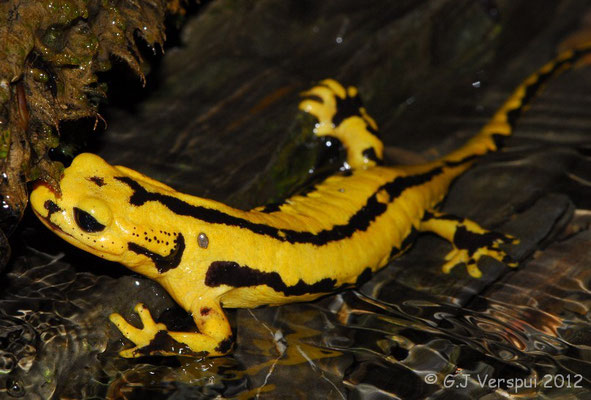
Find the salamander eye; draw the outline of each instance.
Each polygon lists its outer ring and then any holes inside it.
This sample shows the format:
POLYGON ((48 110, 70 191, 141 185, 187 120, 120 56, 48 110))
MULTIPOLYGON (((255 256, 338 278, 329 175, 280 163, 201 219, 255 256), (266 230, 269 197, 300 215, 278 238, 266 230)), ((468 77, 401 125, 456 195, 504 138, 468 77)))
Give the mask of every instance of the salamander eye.
POLYGON ((98 222, 91 214, 76 207, 74 207, 74 214, 75 220, 78 226, 84 231, 90 233, 99 232, 105 229, 105 225, 98 222))
POLYGON ((111 225, 112 219, 112 213, 108 203, 101 199, 92 197, 81 198, 76 207, 73 207, 73 216, 76 223, 81 230, 88 233, 94 233, 103 231, 106 227, 111 225))

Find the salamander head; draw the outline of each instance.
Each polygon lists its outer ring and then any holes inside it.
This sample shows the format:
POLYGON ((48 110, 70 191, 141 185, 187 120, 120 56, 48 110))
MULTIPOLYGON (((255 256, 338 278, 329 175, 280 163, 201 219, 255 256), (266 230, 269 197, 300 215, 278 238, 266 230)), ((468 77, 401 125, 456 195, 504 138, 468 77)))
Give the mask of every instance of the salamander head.
POLYGON ((179 263, 184 247, 184 241, 182 234, 174 232, 159 214, 156 203, 148 202, 140 207, 132 202, 132 197, 135 192, 130 181, 149 192, 172 192, 171 188, 125 167, 112 166, 98 156, 86 153, 76 157, 70 167, 66 168, 60 183, 61 194, 57 194, 44 184, 39 184, 31 193, 31 206, 35 213, 46 226, 68 242, 82 249, 105 259, 116 261, 147 275, 151 275, 155 266, 160 270, 166 268, 167 262, 179 263))

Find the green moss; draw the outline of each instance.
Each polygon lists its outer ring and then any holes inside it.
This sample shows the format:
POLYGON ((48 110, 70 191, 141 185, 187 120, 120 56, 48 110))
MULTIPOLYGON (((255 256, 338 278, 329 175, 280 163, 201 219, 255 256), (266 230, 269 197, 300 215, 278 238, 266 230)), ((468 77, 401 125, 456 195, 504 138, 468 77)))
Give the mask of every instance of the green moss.
POLYGON ((61 52, 65 46, 66 42, 66 27, 58 25, 51 25, 45 32, 41 40, 45 45, 54 51, 61 52))
POLYGON ((0 159, 4 159, 7 157, 9 149, 10 149, 10 140, 11 136, 10 133, 10 129, 6 128, 4 129, 0 129, 0 159))
POLYGON ((67 24, 78 18, 88 18, 88 11, 85 3, 80 1, 72 0, 51 0, 45 2, 47 11, 55 20, 59 24, 67 24))
MULTIPOLYGON (((124 61, 143 79, 142 67, 136 42, 136 31, 149 45, 162 44, 164 37, 164 21, 167 3, 163 0, 122 1, 96 0, 0 0, 0 34, 4 39, 4 45, 0 50, 0 117, 5 125, 0 133, 0 159, 10 161, 2 163, 2 173, 8 173, 12 176, 30 179, 41 177, 54 186, 60 179, 60 167, 49 159, 47 152, 58 145, 58 137, 51 132, 63 121, 97 116, 97 107, 107 91, 98 82, 96 73, 111 68, 110 58, 115 57, 124 61)), ((25 209, 27 200, 23 179, 12 179, 3 183, 2 193, 15 200, 8 207, 18 213, 25 209)), ((90 132, 80 131, 75 133, 83 138, 90 132)), ((178 0, 169 0, 179 9, 178 0)))
POLYGON ((49 77, 47 73, 44 71, 40 69, 33 69, 30 71, 32 76, 35 81, 43 83, 47 83, 49 81, 49 77))
POLYGON ((10 92, 8 80, 4 79, 3 79, 1 80, 0 81, 0 104, 4 104, 8 102, 10 99, 10 92))

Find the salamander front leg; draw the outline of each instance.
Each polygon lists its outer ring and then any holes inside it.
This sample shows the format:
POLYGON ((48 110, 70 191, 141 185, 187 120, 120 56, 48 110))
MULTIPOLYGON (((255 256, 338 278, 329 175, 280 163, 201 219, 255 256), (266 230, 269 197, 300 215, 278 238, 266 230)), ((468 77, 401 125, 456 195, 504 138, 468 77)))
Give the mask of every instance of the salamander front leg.
POLYGON ((300 109, 315 116, 318 120, 314 133, 318 136, 333 136, 340 140, 347 151, 347 162, 352 168, 369 167, 382 162, 383 144, 378 137, 378 128, 376 122, 368 115, 359 98, 357 88, 350 86, 345 89, 340 83, 331 79, 327 79, 320 82, 320 84, 303 93, 306 98, 299 105, 300 109))
POLYGON ((446 257, 447 262, 442 267, 444 273, 448 273, 456 266, 461 263, 465 263, 469 274, 473 277, 479 278, 483 275, 476 265, 482 256, 489 256, 506 264, 512 268, 518 265, 498 246, 502 244, 518 244, 518 240, 509 235, 487 231, 471 220, 461 218, 435 211, 427 211, 420 225, 420 231, 434 233, 450 242, 454 248, 446 257))
POLYGON ((231 350, 233 342, 231 328, 219 304, 214 304, 207 306, 202 306, 193 317, 200 333, 190 332, 170 332, 165 325, 154 321, 148 309, 141 303, 135 306, 134 310, 140 317, 143 328, 137 328, 129 323, 119 314, 115 313, 110 315, 110 319, 117 327, 125 337, 134 343, 135 347, 121 351, 120 356, 128 358, 132 358, 151 355, 186 355, 195 356, 199 355, 218 356, 226 354, 231 350))

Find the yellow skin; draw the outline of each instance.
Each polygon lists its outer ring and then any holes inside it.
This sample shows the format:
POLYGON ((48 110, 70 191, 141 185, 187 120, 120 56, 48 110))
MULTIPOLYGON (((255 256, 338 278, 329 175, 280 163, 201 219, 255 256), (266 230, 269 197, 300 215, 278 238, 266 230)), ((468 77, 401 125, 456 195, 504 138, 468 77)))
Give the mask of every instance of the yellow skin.
POLYGON ((579 54, 568 51, 543 67, 520 85, 482 130, 462 147, 437 161, 421 165, 390 167, 380 166, 383 146, 377 135, 377 126, 358 101, 356 89, 343 87, 334 80, 326 80, 305 93, 299 108, 318 118, 315 133, 319 136, 328 135, 338 138, 347 150, 348 171, 330 177, 306 194, 289 198, 282 204, 245 211, 232 208, 221 203, 180 193, 165 185, 126 167, 110 165, 94 154, 80 154, 64 172, 58 196, 46 185, 39 185, 31 194, 31 207, 44 224, 68 242, 100 257, 117 262, 160 283, 180 305, 193 316, 198 332, 171 332, 164 324, 154 322, 147 308, 139 303, 135 309, 143 322, 143 328, 134 327, 116 313, 109 318, 135 346, 120 353, 125 357, 152 355, 191 354, 224 355, 232 349, 232 331, 221 307, 253 307, 312 300, 335 290, 357 284, 406 250, 419 232, 432 232, 450 241, 452 248, 442 269, 447 273, 458 263, 466 263, 470 276, 481 277, 477 262, 483 256, 489 256, 513 266, 498 245, 516 242, 512 237, 487 231, 471 221, 443 214, 435 209, 444 198, 452 181, 471 166, 477 157, 496 150, 495 137, 511 135, 515 118, 538 87, 551 75, 572 64, 579 54))

